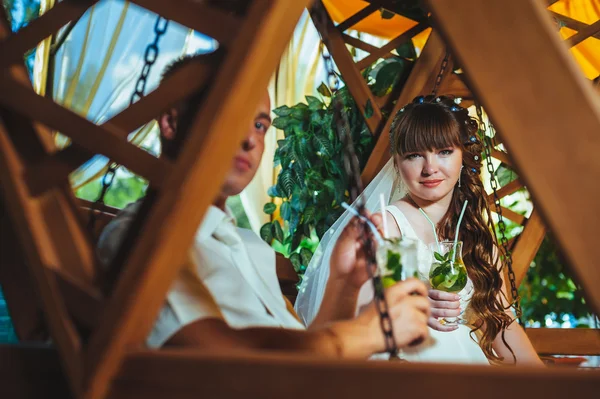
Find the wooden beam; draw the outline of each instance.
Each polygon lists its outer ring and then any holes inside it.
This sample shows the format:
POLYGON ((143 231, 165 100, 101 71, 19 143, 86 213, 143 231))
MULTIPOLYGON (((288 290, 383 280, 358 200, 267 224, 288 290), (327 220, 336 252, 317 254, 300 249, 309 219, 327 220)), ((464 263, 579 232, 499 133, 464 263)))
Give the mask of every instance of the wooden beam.
MULTIPOLYGON (((499 198, 503 198, 506 196, 510 195, 523 188, 524 186, 520 179, 516 179, 497 190, 497 194, 499 198)), ((494 204, 494 198, 493 193, 487 195, 487 199, 489 204, 494 204)))
POLYGON ((74 398, 61 368, 61 360, 56 350, 46 345, 21 345, 0 345, 0 397, 14 399, 52 399, 56 398, 67 399, 74 398))
POLYGON ((17 238, 17 231, 13 228, 8 211, 4 206, 2 198, 0 198, 0 284, 16 335, 20 342, 45 341, 49 338, 48 331, 43 315, 41 305, 27 266, 25 256, 17 238))
POLYGON ((365 42, 357 38, 350 36, 346 34, 342 34, 343 40, 344 38, 345 43, 354 47, 362 50, 369 53, 379 50, 379 48, 375 46, 365 42))
POLYGON ((578 33, 572 36, 565 40, 565 41, 569 47, 573 47, 588 38, 600 32, 600 21, 596 21, 594 24, 586 26, 586 27, 578 31, 578 33))
POLYGON ((491 152, 492 157, 500 161, 510 167, 513 167, 512 162, 509 156, 506 152, 500 151, 492 147, 491 152))
POLYGON ((559 38, 546 10, 535 0, 513 0, 498 2, 483 2, 476 0, 428 0, 427 4, 467 74, 469 84, 490 114, 501 132, 506 146, 545 220, 545 224, 552 230, 577 279, 583 285, 587 301, 593 313, 600 313, 600 268, 596 267, 596 229, 600 222, 600 213, 589 211, 597 206, 598 189, 596 183, 600 168, 596 155, 600 150, 600 100, 559 38), (565 134, 568 130, 578 132, 565 146, 565 134), (463 23, 467 18, 470 22, 468 26, 463 23), (506 25, 508 18, 512 21, 510 26, 506 25), (473 31, 487 34, 474 35, 473 31))
MULTIPOLYGON (((525 216, 511 210, 511 209, 501 206, 501 210, 503 217, 504 217, 520 225, 523 225, 527 219, 525 216)), ((495 212, 495 210, 493 207, 492 211, 495 212)))
POLYGON ((384 55, 391 52, 393 50, 412 39, 413 37, 429 27, 429 24, 425 22, 421 22, 416 25, 405 32, 401 34, 380 48, 356 63, 356 65, 359 71, 364 69, 372 64, 384 55))
MULTIPOLYGON (((546 230, 538 210, 534 209, 527 222, 523 230, 517 239, 512 254, 512 264, 516 279, 517 287, 521 284, 526 275, 531 263, 535 257, 542 243, 546 233, 546 230)), ((507 291, 510 293, 510 289, 507 291)))
POLYGON ((55 5, 42 15, 34 19, 27 25, 14 34, 10 35, 0 42, 0 69, 3 69, 12 64, 22 65, 23 61, 23 57, 26 52, 35 47, 44 39, 57 31, 63 26, 69 22, 79 18, 98 0, 64 0, 55 4, 55 5))
POLYGON ((338 32, 342 33, 378 10, 379 6, 375 4, 368 4, 368 5, 339 24, 337 26, 338 32))
POLYGON ((569 355, 596 356, 600 355, 600 330, 596 329, 578 328, 569 329, 557 328, 528 328, 526 331, 528 337, 531 341, 538 354, 547 355, 569 355))
POLYGON ((177 398, 220 397, 237 397, 241 394, 251 398, 271 398, 304 399, 307 395, 318 398, 362 399, 366 397, 398 397, 401 388, 403 397, 422 397, 425 389, 435 381, 437 387, 458 386, 462 389, 449 389, 443 396, 449 399, 460 399, 483 392, 488 399, 506 399, 506 390, 489 388, 511 385, 511 397, 518 399, 528 399, 540 397, 551 399, 563 399, 567 397, 585 397, 598 388, 598 374, 591 372, 583 372, 553 368, 472 366, 464 365, 439 365, 415 363, 324 360, 319 358, 296 355, 236 355, 226 354, 210 355, 188 350, 162 350, 153 352, 149 351, 130 354, 111 390, 110 397, 114 399, 131 398, 159 399, 168 394, 177 398))
POLYGON ((53 237, 46 223, 51 223, 61 216, 60 212, 50 216, 56 209, 53 199, 33 201, 27 195, 27 191, 20 177, 24 167, 5 129, 4 123, 0 123, 0 177, 4 198, 8 207, 25 253, 30 274, 33 278, 36 290, 40 294, 40 299, 52 337, 61 354, 73 392, 78 392, 82 374, 81 351, 81 341, 71 321, 55 281, 49 274, 47 270, 47 266, 60 266, 61 256, 70 254, 57 254, 52 239, 67 240, 71 237, 53 237))
POLYGON ((256 0, 252 5, 239 30, 239 35, 234 40, 190 129, 190 133, 163 195, 159 193, 145 221, 144 230, 139 233, 137 244, 131 250, 117 285, 110 299, 98 330, 91 337, 86 365, 89 372, 85 387, 85 398, 92 399, 103 397, 120 365, 125 348, 142 344, 148 333, 169 288, 185 261, 194 236, 207 208, 213 201, 229 168, 228 159, 232 159, 245 133, 248 121, 252 119, 256 104, 264 94, 269 80, 301 14, 308 1, 272 1, 256 0), (223 140, 223 132, 227 132, 227 140, 223 140))
MULTIPOLYGON (((157 89, 149 93, 139 101, 130 106, 100 126, 118 135, 122 140, 126 140, 128 134, 158 116, 165 110, 196 92, 206 85, 209 76, 211 76, 221 56, 217 54, 208 54, 203 57, 201 62, 190 63, 183 66, 162 82, 157 89)), ((29 187, 32 195, 40 195, 50 188, 55 186, 60 180, 66 180, 71 173, 93 157, 96 152, 72 145, 64 149, 49 155, 30 166, 25 175, 29 187)))
POLYGON ((103 308, 103 301, 102 294, 93 286, 70 276, 58 270, 51 270, 50 272, 56 281, 59 290, 64 300, 69 313, 77 323, 80 326, 90 330, 96 327, 103 308))
POLYGON ((440 37, 434 30, 430 36, 409 77, 397 101, 395 106, 381 131, 376 144, 362 173, 361 178, 365 188, 379 172, 390 158, 389 139, 389 131, 394 117, 399 109, 411 101, 415 97, 421 94, 426 93, 433 88, 433 82, 439 71, 441 63, 445 55, 445 46, 440 37))
POLYGON ((132 0, 132 2, 141 6, 168 19, 203 33, 219 42, 222 46, 228 46, 239 30, 240 21, 237 16, 197 2, 182 1, 166 2, 159 0, 132 0))
POLYGON ((377 104, 375 98, 358 69, 357 69, 341 34, 335 27, 321 0, 317 0, 310 12, 311 17, 325 44, 339 70, 350 93, 355 100, 360 112, 364 116, 367 103, 370 102, 373 110, 373 114, 369 119, 365 118, 365 122, 371 134, 376 135, 383 118, 381 111, 377 104), (324 21, 320 20, 322 15, 325 19, 324 21))
MULTIPOLYGON (((590 26, 590 25, 561 14, 557 13, 553 11, 548 11, 553 17, 561 22, 568 28, 572 29, 576 31, 580 31, 590 26)), ((600 33, 595 33, 590 36, 600 40, 600 33)))
POLYGON ((62 133, 70 138, 88 151, 95 151, 128 168, 133 172, 149 180, 151 185, 158 187, 162 186, 170 170, 170 163, 163 159, 158 159, 147 152, 129 143, 122 138, 125 134, 108 128, 98 126, 73 112, 64 108, 50 100, 40 96, 36 93, 11 79, 0 80, 0 103, 18 113, 31 119, 36 120, 62 133))

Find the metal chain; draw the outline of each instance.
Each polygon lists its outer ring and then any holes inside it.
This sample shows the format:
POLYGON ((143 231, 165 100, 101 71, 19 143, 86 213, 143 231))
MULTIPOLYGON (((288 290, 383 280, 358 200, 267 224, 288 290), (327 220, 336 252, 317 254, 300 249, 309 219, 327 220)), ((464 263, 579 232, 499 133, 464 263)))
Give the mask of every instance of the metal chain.
MULTIPOLYGON (((321 52, 327 74, 327 83, 332 94, 333 116, 338 135, 343 145, 344 169, 348 178, 348 190, 350 197, 350 203, 354 202, 362 191, 362 184, 359 164, 351 137, 348 119, 339 96, 335 96, 339 86, 339 79, 335 71, 333 61, 330 53, 325 51, 324 45, 326 32, 324 31, 328 25, 328 15, 321 2, 315 2, 313 15, 318 21, 317 26, 321 27, 323 31, 318 32, 322 35, 321 52)), ((374 288, 374 300, 380 319, 380 324, 384 339, 386 351, 390 356, 390 360, 398 360, 398 347, 394 337, 392 321, 389 312, 389 308, 386 300, 381 276, 377 272, 376 260, 374 243, 366 224, 361 222, 363 230, 362 238, 367 262, 367 271, 374 288)), ((366 210, 363 200, 357 204, 357 211, 364 215, 366 210)))
POLYGON ((442 81, 445 71, 449 62, 450 54, 449 50, 448 52, 447 50, 441 64, 440 70, 436 78, 433 89, 432 88, 431 94, 432 96, 436 96, 442 81))
MULTIPOLYGON (((493 191, 494 204, 498 219, 497 225, 500 233, 500 243, 502 247, 503 257, 504 262, 508 269, 508 275, 511 288, 511 293, 513 300, 517 317, 520 325, 524 327, 522 316, 522 311, 520 305, 520 299, 516 282, 516 276, 513 269, 512 260, 512 254, 509 247, 506 235, 506 225, 503 218, 502 209, 498 192, 498 184, 492 160, 491 149, 494 144, 491 138, 485 134, 486 126, 483 120, 482 109, 481 104, 476 104, 476 112, 479 120, 480 128, 484 142, 484 149, 487 167, 490 177, 490 185, 493 191)), ((490 120, 488 127, 493 130, 493 128, 490 120)))
MULTIPOLYGON (((139 77, 135 85, 134 90, 130 99, 130 105, 141 99, 144 95, 148 78, 151 70, 157 59, 159 54, 159 49, 158 45, 161 38, 167 31, 169 21, 158 14, 154 27, 154 32, 155 36, 153 41, 146 47, 144 55, 144 64, 139 77)), ((96 212, 104 203, 106 194, 112 186, 117 170, 121 166, 109 160, 109 166, 102 179, 102 187, 98 197, 94 204, 90 210, 90 215, 88 221, 88 230, 93 233, 96 221, 96 212)))

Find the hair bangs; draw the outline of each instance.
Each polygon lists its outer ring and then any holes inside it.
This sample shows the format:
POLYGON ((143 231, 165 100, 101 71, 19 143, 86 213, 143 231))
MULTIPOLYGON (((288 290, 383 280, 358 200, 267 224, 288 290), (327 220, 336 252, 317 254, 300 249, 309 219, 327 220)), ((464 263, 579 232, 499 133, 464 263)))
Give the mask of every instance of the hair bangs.
POLYGON ((404 111, 399 120, 396 132, 397 135, 395 139, 396 146, 395 150, 400 155, 411 153, 429 151, 451 147, 461 147, 460 130, 457 121, 447 110, 433 104, 421 104, 404 111))

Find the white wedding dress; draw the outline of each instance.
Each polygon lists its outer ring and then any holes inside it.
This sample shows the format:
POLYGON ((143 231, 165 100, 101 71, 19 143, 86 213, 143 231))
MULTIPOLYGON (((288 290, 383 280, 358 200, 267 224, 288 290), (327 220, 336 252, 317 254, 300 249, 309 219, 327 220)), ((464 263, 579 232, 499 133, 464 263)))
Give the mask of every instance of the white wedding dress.
MULTIPOLYGON (((310 325, 319 311, 329 276, 329 260, 338 237, 353 216, 351 212, 346 211, 330 228, 323 236, 317 249, 303 277, 295 305, 296 311, 306 326, 310 325)), ((490 364, 479 346, 470 336, 470 326, 460 324, 458 329, 451 332, 440 332, 430 328, 430 338, 420 345, 402 350, 401 357, 409 361, 422 362, 477 364, 490 364)), ((393 215, 403 236, 417 241, 417 255, 420 267, 420 273, 423 281, 427 281, 432 258, 428 246, 420 240, 404 215, 393 203, 404 196, 405 192, 398 182, 392 159, 388 163, 365 189, 359 198, 370 212, 380 212, 380 197, 383 196, 384 202, 388 205, 386 209, 393 215)), ((359 297, 359 304, 368 304, 372 299, 373 293, 370 280, 361 290, 359 297)), ((464 297, 461 307, 468 310, 469 294, 464 297)), ((472 283, 469 279, 469 284, 459 295, 467 293, 472 287, 472 283)), ((385 353, 372 358, 385 358, 385 353)))
MULTIPOLYGON (((400 357, 408 361, 419 362, 454 363, 471 364, 485 364, 489 366, 489 362, 478 344, 471 337, 470 333, 471 327, 460 323, 455 331, 447 332, 442 332, 429 328, 429 338, 424 342, 416 346, 402 349, 400 357)), ((430 249, 417 235, 405 216, 396 206, 390 205, 386 209, 394 218, 401 232, 402 236, 417 241, 417 258, 419 265, 419 274, 422 280, 426 282, 432 260, 430 249)), ((469 314, 468 307, 472 293, 472 283, 469 278, 468 286, 459 293, 461 297, 461 309, 467 309, 463 317, 469 314)), ((387 358, 387 355, 379 355, 374 358, 387 358)), ((372 288, 370 293, 372 298, 372 288)))

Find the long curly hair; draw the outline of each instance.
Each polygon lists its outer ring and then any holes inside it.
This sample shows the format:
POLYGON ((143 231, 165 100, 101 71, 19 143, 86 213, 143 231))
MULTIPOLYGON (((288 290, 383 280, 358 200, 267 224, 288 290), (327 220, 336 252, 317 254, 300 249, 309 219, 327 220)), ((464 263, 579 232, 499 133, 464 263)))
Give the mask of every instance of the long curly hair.
POLYGON ((502 333, 502 339, 513 355, 513 361, 517 362, 514 354, 504 338, 504 332, 514 320, 505 312, 506 308, 498 297, 502 294, 501 270, 496 266, 498 261, 497 241, 494 233, 491 215, 481 177, 483 143, 478 135, 478 122, 468 114, 467 110, 456 104, 452 98, 445 96, 419 96, 397 113, 392 125, 390 135, 392 154, 404 155, 408 153, 453 147, 462 149, 463 166, 460 177, 461 185, 455 187, 449 208, 437 226, 438 237, 451 240, 455 235, 458 218, 465 200, 469 203, 465 213, 461 228, 461 238, 463 242, 463 259, 474 286, 474 291, 469 312, 476 321, 470 332, 479 336, 479 344, 487 358, 495 363, 505 360, 494 353, 491 345, 498 335, 502 333))

